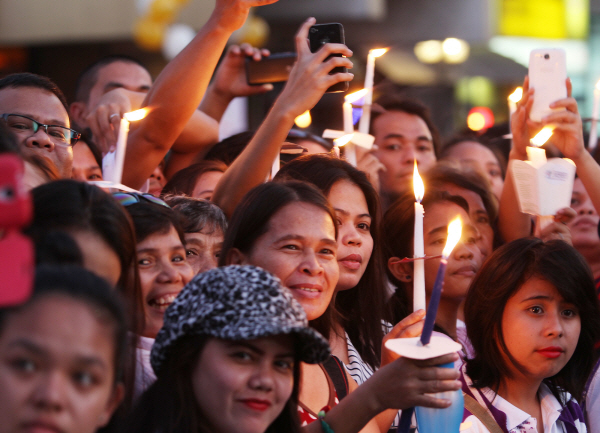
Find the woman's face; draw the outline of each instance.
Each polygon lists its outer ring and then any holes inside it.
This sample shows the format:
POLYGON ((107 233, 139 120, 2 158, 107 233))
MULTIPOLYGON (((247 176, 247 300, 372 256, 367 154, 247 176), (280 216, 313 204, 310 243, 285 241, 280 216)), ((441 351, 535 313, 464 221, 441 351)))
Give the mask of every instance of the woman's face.
POLYGON ((292 339, 288 334, 245 341, 234 341, 215 339, 210 339, 202 351, 192 374, 193 390, 202 414, 206 417, 210 430, 216 433, 263 433, 279 415, 292 394, 294 378, 294 347, 292 339))
POLYGON ((314 205, 307 203, 296 202, 286 205, 274 214, 268 224, 268 231, 257 239, 249 254, 241 256, 240 264, 249 264, 261 267, 277 276, 285 287, 290 289, 294 297, 303 307, 309 320, 314 320, 324 313, 332 298, 339 276, 339 270, 336 258, 337 248, 334 223, 328 213, 314 205))
POLYGON ((174 227, 165 233, 156 233, 149 236, 137 244, 138 268, 142 290, 142 298, 146 323, 142 335, 151 338, 155 338, 163 323, 164 312, 183 288, 193 277, 193 272, 186 260, 186 251, 174 227))
POLYGON ((580 179, 576 178, 574 182, 571 203, 571 207, 576 211, 577 215, 568 225, 571 231, 573 246, 581 252, 591 249, 597 250, 600 246, 600 239, 598 235, 598 226, 600 219, 588 194, 580 179))
POLYGON ((72 179, 84 182, 89 181, 98 181, 103 180, 101 168, 98 164, 86 142, 79 141, 76 146, 73 146, 73 154, 72 179))
POLYGON ((502 172, 500 164, 494 153, 489 148, 479 143, 470 141, 466 141, 459 144, 452 146, 448 155, 450 158, 458 160, 462 163, 472 167, 486 177, 490 183, 492 191, 497 198, 500 199, 504 183, 502 176, 502 172))
POLYGON ((576 306, 564 300, 556 288, 549 281, 536 277, 532 277, 524 283, 514 295, 507 301, 502 318, 502 329, 503 337, 509 352, 519 365, 514 365, 505 356, 505 362, 514 376, 516 380, 529 379, 541 380, 555 375, 565 366, 573 354, 578 343, 581 327, 581 322, 578 310, 576 306))
POLYGON ((107 423, 122 397, 123 389, 121 385, 114 386, 114 340, 112 327, 99 320, 87 304, 59 294, 42 297, 20 311, 14 313, 7 318, 0 337, 0 430, 4 433, 35 432, 92 433, 107 423))
MULTIPOLYGON (((442 298, 451 299, 460 302, 466 295, 471 282, 475 275, 481 267, 482 261, 481 253, 476 244, 476 232, 465 210, 453 202, 439 202, 428 206, 425 212, 423 224, 424 236, 424 247, 426 256, 434 256, 441 255, 446 244, 448 224, 458 216, 462 219, 462 237, 449 256, 444 282, 444 288, 442 292, 442 298)), ((427 295, 431 294, 441 259, 430 259, 425 261, 426 289, 427 295)))
POLYGON ((493 252, 493 246, 494 234, 489 215, 485 207, 481 196, 473 191, 449 183, 444 185, 444 189, 453 195, 457 195, 464 198, 468 204, 471 221, 477 230, 477 244, 484 259, 493 252))
POLYGON ((337 181, 331 188, 328 197, 331 206, 335 209, 338 228, 338 248, 337 257, 340 273, 337 289, 342 290, 350 289, 356 286, 363 275, 370 259, 373 249, 373 239, 370 231, 371 225, 371 217, 364 194, 358 186, 346 180, 337 181))
POLYGON ((209 171, 202 174, 197 180, 192 193, 192 197, 204 199, 210 201, 212 197, 215 188, 224 173, 220 171, 209 171))

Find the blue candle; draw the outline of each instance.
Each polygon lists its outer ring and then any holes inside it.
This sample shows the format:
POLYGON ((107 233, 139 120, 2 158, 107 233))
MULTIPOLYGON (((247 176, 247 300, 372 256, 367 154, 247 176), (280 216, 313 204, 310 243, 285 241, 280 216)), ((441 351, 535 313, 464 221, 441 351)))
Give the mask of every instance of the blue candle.
POLYGON ((429 344, 433 330, 441 295, 447 264, 447 260, 449 256, 461 237, 462 231, 462 226, 460 218, 458 217, 448 225, 448 236, 447 241, 442 253, 442 256, 427 311, 423 330, 420 341, 423 346, 429 344))
POLYGON ((434 326, 444 281, 447 264, 447 260, 444 256, 441 260, 427 310, 423 331, 421 337, 421 341, 422 345, 427 345, 430 341, 434 326))

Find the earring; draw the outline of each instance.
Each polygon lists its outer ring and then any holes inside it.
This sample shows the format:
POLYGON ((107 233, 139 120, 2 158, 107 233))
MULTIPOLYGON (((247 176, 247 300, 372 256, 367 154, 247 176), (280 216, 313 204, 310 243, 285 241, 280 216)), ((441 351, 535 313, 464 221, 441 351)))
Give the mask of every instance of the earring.
POLYGON ((406 281, 411 281, 411 279, 412 279, 410 275, 405 275, 404 278, 406 281))

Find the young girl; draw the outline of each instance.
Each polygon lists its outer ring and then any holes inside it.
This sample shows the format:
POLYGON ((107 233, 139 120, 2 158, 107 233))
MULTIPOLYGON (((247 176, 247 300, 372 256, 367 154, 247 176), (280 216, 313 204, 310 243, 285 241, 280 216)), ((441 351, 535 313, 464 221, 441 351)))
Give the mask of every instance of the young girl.
POLYGON ((283 289, 279 280, 264 270, 251 266, 228 266, 208 271, 197 277, 185 288, 166 313, 164 327, 159 333, 152 351, 152 364, 158 379, 143 396, 127 432, 142 432, 146 433, 176 431, 182 433, 210 432, 226 433, 299 432, 300 426, 296 411, 298 395, 300 361, 315 363, 327 358, 329 350, 326 340, 315 331, 309 328, 305 313, 287 290, 283 289))
MULTIPOLYGON (((441 255, 446 242, 448 224, 457 216, 461 217, 463 228, 462 239, 453 250, 448 259, 448 267, 445 275, 444 286, 436 319, 436 330, 444 333, 457 340, 457 322, 459 307, 466 296, 470 283, 482 264, 482 255, 476 244, 476 230, 469 219, 469 207, 462 197, 449 195, 445 192, 436 192, 430 188, 426 193, 422 203, 425 210, 423 225, 425 255, 433 258, 426 259, 424 264, 426 297, 428 302, 435 281, 440 259, 432 257, 441 255)), ((389 280, 398 287, 390 301, 391 309, 397 316, 396 320, 400 320, 412 309, 413 287, 413 264, 399 261, 404 258, 413 256, 414 210, 414 194, 408 192, 392 205, 385 214, 383 223, 384 243, 384 256, 387 261, 389 280)))
POLYGON ((26 431, 59 431, 65 433, 93 433, 100 427, 108 423, 113 412, 123 398, 124 388, 122 377, 126 347, 126 330, 124 314, 114 292, 103 279, 79 267, 41 267, 36 273, 33 295, 22 305, 0 310, 0 429, 1 433, 14 433, 26 431))
POLYGON ((580 399, 588 376, 594 364, 594 344, 600 336, 600 312, 590 271, 583 258, 571 247, 562 241, 550 241, 546 243, 534 238, 523 238, 499 248, 487 261, 473 282, 466 300, 465 309, 467 333, 475 351, 474 357, 467 360, 463 372, 463 387, 466 409, 462 432, 486 432, 498 427, 505 432, 586 432, 582 411, 574 399, 580 399))
MULTIPOLYGON (((225 240, 220 264, 248 264, 261 267, 277 276, 302 306, 312 327, 321 332, 326 338, 330 337, 335 309, 330 308, 339 277, 337 232, 334 212, 323 195, 314 187, 301 181, 288 182, 271 182, 255 188, 246 196, 233 215, 225 240)), ((439 360, 424 365, 402 358, 381 368, 359 387, 345 371, 338 360, 332 357, 320 365, 301 364, 302 378, 299 409, 301 420, 313 428, 311 423, 317 419, 317 414, 326 406, 332 408, 327 417, 328 422, 336 433, 355 431, 372 432, 387 432, 396 412, 382 414, 377 420, 369 421, 386 409, 401 409, 413 405, 406 403, 418 401, 417 405, 445 407, 448 403, 425 394, 439 386, 451 390, 454 386, 452 369, 431 369, 439 360), (451 380, 439 380, 434 384, 429 381, 434 377, 451 380)))

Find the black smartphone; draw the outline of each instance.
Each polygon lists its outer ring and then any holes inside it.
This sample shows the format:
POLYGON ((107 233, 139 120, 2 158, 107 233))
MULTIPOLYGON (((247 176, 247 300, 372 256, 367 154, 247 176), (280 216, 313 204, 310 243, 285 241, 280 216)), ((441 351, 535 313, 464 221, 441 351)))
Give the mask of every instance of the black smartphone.
MULTIPOLYGON (((344 30, 342 24, 338 23, 329 23, 325 24, 317 24, 311 27, 309 31, 309 43, 311 52, 316 52, 324 45, 328 43, 334 43, 345 44, 344 30)), ((348 90, 349 84, 348 82, 340 82, 327 89, 327 93, 338 92, 344 92, 348 90)), ((347 72, 347 68, 343 67, 335 67, 329 74, 343 73, 347 72)), ((342 57, 342 54, 333 54, 326 59, 327 60, 333 56, 342 57)))
POLYGON ((248 85, 259 85, 271 83, 284 82, 288 80, 290 72, 297 58, 296 53, 290 52, 276 53, 257 61, 247 56, 245 66, 248 85))

